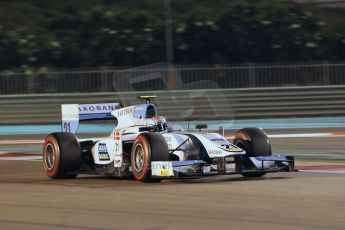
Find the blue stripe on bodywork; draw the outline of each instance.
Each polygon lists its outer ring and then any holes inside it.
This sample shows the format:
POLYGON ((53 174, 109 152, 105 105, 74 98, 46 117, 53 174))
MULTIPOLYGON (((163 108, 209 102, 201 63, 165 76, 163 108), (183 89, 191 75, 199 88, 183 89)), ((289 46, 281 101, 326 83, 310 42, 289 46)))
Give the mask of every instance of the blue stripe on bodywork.
POLYGON ((173 167, 185 166, 192 165, 205 164, 206 162, 202 160, 187 160, 185 161, 173 161, 172 163, 173 167))
POLYGON ((79 116, 79 120, 85 120, 102 119, 115 119, 115 117, 110 113, 95 113, 93 114, 80 114, 79 116))
POLYGON ((261 157, 256 157, 254 158, 260 161, 294 161, 294 158, 293 157, 285 156, 259 156, 261 157))

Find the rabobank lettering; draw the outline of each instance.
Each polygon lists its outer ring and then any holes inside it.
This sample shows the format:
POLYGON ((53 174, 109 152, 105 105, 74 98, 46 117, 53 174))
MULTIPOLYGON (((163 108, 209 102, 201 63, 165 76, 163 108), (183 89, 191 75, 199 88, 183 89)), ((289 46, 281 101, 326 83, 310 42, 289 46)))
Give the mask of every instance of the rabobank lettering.
POLYGON ((101 113, 106 113, 110 112, 119 108, 120 104, 118 103, 103 103, 101 104, 80 104, 79 107, 79 114, 84 114, 101 113))

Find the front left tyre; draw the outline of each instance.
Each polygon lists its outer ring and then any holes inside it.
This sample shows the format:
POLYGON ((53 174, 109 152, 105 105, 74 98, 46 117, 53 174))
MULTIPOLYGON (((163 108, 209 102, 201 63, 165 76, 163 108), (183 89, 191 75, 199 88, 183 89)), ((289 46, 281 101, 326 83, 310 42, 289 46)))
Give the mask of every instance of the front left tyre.
POLYGON ((56 132, 48 135, 45 139, 43 146, 43 165, 47 176, 53 179, 66 179, 75 178, 77 175, 76 171, 80 170, 80 162, 81 154, 80 145, 75 135, 71 133, 61 132, 56 132))
POLYGON ((147 132, 149 133, 142 133, 137 136, 132 147, 131 156, 131 166, 133 175, 135 179, 144 182, 158 182, 162 179, 156 178, 151 178, 151 161, 169 161, 169 151, 168 146, 164 138, 161 134, 157 133, 153 133, 147 132))

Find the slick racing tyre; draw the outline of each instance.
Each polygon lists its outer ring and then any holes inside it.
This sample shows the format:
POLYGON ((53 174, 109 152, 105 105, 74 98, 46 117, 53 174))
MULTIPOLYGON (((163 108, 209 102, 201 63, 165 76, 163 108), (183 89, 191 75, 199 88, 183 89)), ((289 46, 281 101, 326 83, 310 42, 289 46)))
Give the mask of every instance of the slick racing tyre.
MULTIPOLYGON (((237 146, 246 151, 246 155, 242 157, 242 163, 245 169, 255 169, 255 166, 249 158, 249 157, 268 156, 272 155, 270 142, 266 134, 262 129, 254 127, 255 128, 245 128, 238 131, 235 135, 233 143, 237 146)), ((261 172, 247 172, 241 174, 245 177, 261 177, 267 173, 261 172)))
POLYGON ((45 171, 48 177, 55 179, 67 179, 74 178, 78 175, 74 172, 80 169, 80 156, 81 154, 80 149, 80 145, 76 138, 74 134, 71 133, 61 132, 49 134, 46 138, 43 147, 43 163, 45 171))
POLYGON ((151 178, 151 161, 169 161, 169 153, 168 146, 164 138, 161 134, 157 133, 153 133, 147 132, 149 133, 142 133, 136 138, 132 147, 131 154, 131 166, 133 175, 135 179, 144 182, 158 182, 162 179, 155 178, 151 178))

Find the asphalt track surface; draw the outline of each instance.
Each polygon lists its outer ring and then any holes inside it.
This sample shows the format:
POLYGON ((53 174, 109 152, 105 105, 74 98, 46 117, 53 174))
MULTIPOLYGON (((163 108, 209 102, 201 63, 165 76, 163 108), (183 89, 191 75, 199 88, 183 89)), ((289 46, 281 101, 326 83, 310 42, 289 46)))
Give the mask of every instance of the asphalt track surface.
MULTIPOLYGON (((338 173, 329 171, 315 172, 273 173, 259 179, 248 179, 235 175, 183 180, 164 180, 158 184, 149 184, 141 183, 129 178, 119 179, 108 177, 83 175, 71 180, 51 180, 45 176, 41 161, 24 161, 0 160, 0 229, 188 229, 345 229, 345 167, 338 173)), ((275 153, 296 155, 298 165, 304 164, 305 160, 312 159, 320 160, 343 159, 345 148, 345 136, 334 137, 272 138, 271 142, 275 153)), ((41 144, 2 144, 0 146, 0 153, 13 153, 40 154, 41 144)), ((342 133, 343 129, 268 130, 268 134, 320 133, 333 132, 342 133)), ((43 135, 11 135, 1 136, 0 140, 37 140, 42 140, 43 135)), ((233 131, 225 134, 232 135, 233 131)))
POLYGON ((345 223, 345 174, 295 173, 279 173, 267 175, 261 179, 246 179, 239 176, 220 176, 209 178, 182 180, 165 180, 158 184, 147 184, 128 179, 117 179, 98 176, 81 176, 75 179, 67 180, 51 180, 44 175, 41 162, 37 161, 0 161, 0 229, 7 229, 344 229, 345 223))

